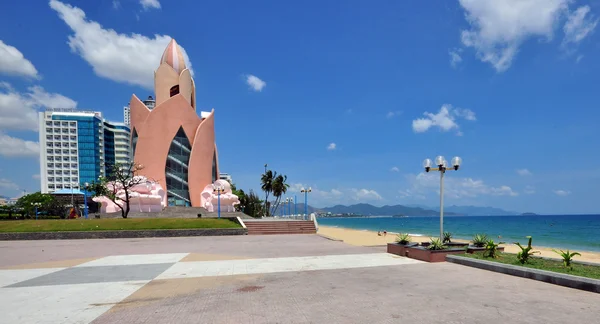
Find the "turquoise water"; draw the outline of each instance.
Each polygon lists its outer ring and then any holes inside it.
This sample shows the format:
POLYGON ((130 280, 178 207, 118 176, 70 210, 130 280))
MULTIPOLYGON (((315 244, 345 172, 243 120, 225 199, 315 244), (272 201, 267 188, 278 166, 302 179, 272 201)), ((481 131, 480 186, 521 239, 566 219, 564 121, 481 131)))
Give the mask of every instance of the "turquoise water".
MULTIPOLYGON (((600 215, 553 215, 551 216, 482 216, 466 217, 450 216, 444 217, 444 230, 452 233, 454 238, 471 239, 474 234, 483 233, 496 240, 500 235, 503 242, 526 242, 525 236, 533 236, 533 245, 569 249, 574 249, 586 251, 600 251, 600 215)), ((439 217, 412 217, 400 218, 382 217, 348 218, 318 218, 318 224, 325 226, 333 226, 353 229, 379 231, 398 232, 429 236, 439 236, 439 217)))

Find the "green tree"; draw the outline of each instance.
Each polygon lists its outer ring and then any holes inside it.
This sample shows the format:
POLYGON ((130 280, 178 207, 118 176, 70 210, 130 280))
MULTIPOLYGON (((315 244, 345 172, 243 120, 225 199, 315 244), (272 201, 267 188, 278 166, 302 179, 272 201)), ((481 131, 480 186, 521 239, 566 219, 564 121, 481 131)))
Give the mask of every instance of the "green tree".
POLYGON ((272 170, 266 170, 264 174, 262 174, 261 179, 261 188, 265 193, 264 207, 263 211, 266 213, 265 216, 269 216, 269 212, 270 208, 269 203, 269 195, 274 192, 273 191, 273 185, 274 181, 277 176, 277 172, 273 172, 272 170))
MULTIPOLYGON (((45 211, 50 214, 60 208, 61 204, 53 195, 49 194, 44 194, 40 192, 30 193, 19 198, 15 204, 15 207, 22 210, 24 215, 25 214, 30 216, 35 214, 35 206, 32 204, 39 204, 38 212, 45 211)), ((64 214, 57 214, 62 216, 64 214)))
POLYGON ((148 181, 143 177, 139 177, 139 171, 143 170, 143 165, 135 163, 128 165, 124 165, 118 163, 109 167, 109 172, 107 177, 100 177, 97 182, 90 184, 86 189, 92 192, 94 196, 104 196, 111 200, 121 211, 122 218, 127 218, 130 211, 130 201, 131 189, 137 185, 148 181))
POLYGON ((275 215, 280 204, 282 196, 286 193, 288 188, 289 188, 289 184, 286 183, 287 179, 287 175, 282 175, 280 174, 275 177, 272 183, 272 191, 273 197, 275 197, 276 198, 274 204, 273 209, 271 213, 273 215, 275 215))

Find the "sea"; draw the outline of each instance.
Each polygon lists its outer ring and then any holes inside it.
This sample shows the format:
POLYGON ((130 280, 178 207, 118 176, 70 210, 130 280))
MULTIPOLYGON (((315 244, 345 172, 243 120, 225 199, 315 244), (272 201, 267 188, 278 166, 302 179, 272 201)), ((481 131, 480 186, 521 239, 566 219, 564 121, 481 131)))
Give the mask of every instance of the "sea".
MULTIPOLYGON (((495 240, 510 243, 517 242, 524 243, 528 242, 526 236, 533 236, 533 241, 532 245, 571 250, 600 252, 600 215, 533 215, 529 216, 444 216, 444 232, 451 232, 454 238, 465 239, 471 239, 475 234, 482 233, 495 240)), ((368 217, 322 217, 318 218, 319 225, 361 230, 397 232, 423 236, 439 237, 439 216, 431 217, 406 217, 370 216, 368 217)))

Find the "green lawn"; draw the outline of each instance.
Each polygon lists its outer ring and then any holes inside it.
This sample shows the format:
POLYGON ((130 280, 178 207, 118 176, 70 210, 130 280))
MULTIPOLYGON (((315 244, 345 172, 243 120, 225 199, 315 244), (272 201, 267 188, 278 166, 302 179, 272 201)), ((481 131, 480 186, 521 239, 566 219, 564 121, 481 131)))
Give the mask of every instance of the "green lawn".
POLYGON ((593 266, 574 263, 571 263, 573 269, 566 268, 561 261, 548 260, 539 258, 533 258, 527 263, 523 265, 517 259, 516 254, 505 253, 501 253, 497 259, 486 258, 480 253, 467 254, 461 254, 460 256, 483 260, 490 261, 536 269, 556 272, 573 275, 596 279, 600 279, 600 266, 593 266))
POLYGON ((224 219, 203 219, 159 218, 137 219, 124 219, 120 218, 108 219, 87 219, 40 220, 6 221, 0 222, 0 232, 44 232, 67 231, 91 231, 114 230, 135 230, 158 229, 188 229, 211 228, 239 228, 240 224, 224 219))

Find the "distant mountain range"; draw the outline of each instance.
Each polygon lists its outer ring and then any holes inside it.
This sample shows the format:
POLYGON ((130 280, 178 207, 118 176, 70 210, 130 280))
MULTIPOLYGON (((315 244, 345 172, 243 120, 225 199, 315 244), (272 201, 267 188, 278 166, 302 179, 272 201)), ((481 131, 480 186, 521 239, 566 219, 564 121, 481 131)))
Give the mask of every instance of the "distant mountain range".
MULTIPOLYGON (((386 216, 402 215, 413 216, 434 216, 439 215, 439 210, 436 206, 434 208, 422 205, 387 205, 379 207, 364 203, 345 206, 347 205, 336 205, 331 207, 319 208, 308 206, 308 213, 314 213, 351 214, 357 214, 367 216, 373 215, 386 216)), ((444 214, 450 216, 492 216, 515 215, 521 214, 516 212, 506 211, 498 208, 490 207, 466 206, 459 206, 453 205, 444 207, 444 214)), ((304 213, 304 203, 299 203, 296 207, 298 213, 304 213)), ((292 213, 294 207, 292 205, 292 213)))

